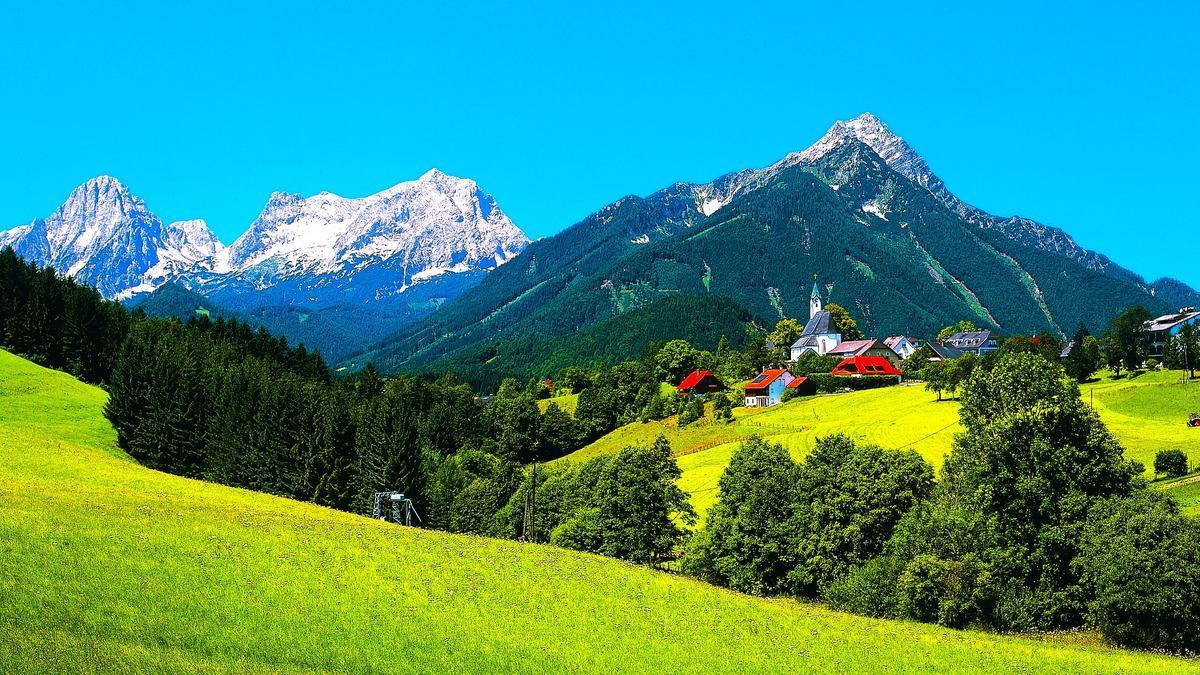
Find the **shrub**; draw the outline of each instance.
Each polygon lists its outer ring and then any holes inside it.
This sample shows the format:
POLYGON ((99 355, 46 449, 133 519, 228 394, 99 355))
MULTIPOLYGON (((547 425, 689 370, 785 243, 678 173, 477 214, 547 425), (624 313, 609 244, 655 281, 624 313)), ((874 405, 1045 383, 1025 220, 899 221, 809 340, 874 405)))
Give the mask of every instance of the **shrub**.
POLYGON ((1146 361, 1144 365, 1147 370, 1157 370, 1159 366, 1159 361, 1153 358, 1151 358, 1146 361))
POLYGON ((719 393, 715 395, 714 406, 714 419, 725 422, 731 422, 733 417, 732 412, 732 403, 727 395, 719 393))
POLYGON ((678 426, 682 427, 690 424, 698 420, 704 416, 704 404, 702 400, 694 397, 693 399, 684 404, 683 408, 678 415, 678 426))
POLYGON ((599 516, 599 510, 594 508, 580 509, 565 521, 553 529, 550 535, 549 542, 554 545, 581 551, 598 552, 603 542, 603 525, 599 516))
POLYGON ((1200 577, 1194 572, 1200 564, 1200 523, 1180 514, 1176 503, 1163 495, 1147 491, 1133 498, 1108 500, 1093 508, 1084 532, 1079 567, 1093 597, 1088 606, 1089 618, 1108 640, 1127 647, 1164 649, 1179 652, 1195 652, 1200 649, 1200 577))
POLYGON ((835 376, 827 373, 816 373, 808 376, 816 386, 819 393, 834 393, 844 389, 863 390, 895 385, 899 383, 899 377, 895 376, 875 375, 867 375, 860 377, 835 376))
POLYGON ((1171 478, 1182 476, 1188 472, 1187 457, 1185 453, 1178 449, 1159 450, 1156 454, 1154 462, 1154 468, 1156 476, 1171 478))
POLYGON ((897 609, 902 616, 952 627, 961 627, 981 622, 989 614, 991 583, 991 576, 988 567, 976 555, 970 554, 959 560, 944 560, 932 555, 921 555, 912 560, 904 569, 897 582, 897 609))
POLYGON ((906 566, 906 561, 896 556, 886 555, 874 559, 833 583, 826 594, 825 599, 834 608, 862 615, 883 618, 891 618, 899 616, 899 596, 897 591, 898 581, 906 566))

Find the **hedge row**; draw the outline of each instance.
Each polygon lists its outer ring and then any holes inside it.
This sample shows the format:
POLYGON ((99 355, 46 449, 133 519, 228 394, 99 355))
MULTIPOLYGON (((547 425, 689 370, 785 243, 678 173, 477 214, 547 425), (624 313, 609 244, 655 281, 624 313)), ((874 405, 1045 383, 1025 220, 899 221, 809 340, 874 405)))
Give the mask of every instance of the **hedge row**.
POLYGON ((813 374, 808 376, 815 384, 819 393, 832 393, 848 389, 853 390, 864 390, 897 385, 900 381, 899 376, 877 375, 865 375, 860 377, 838 376, 830 374, 813 374))

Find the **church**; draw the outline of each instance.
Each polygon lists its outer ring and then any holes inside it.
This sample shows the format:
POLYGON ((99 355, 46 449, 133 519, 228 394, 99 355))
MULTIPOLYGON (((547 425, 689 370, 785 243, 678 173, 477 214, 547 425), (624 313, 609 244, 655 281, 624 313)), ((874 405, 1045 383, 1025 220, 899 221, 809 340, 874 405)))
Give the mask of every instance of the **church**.
POLYGON ((791 345, 790 354, 791 360, 796 360, 808 353, 815 353, 822 356, 826 354, 841 342, 842 337, 834 325, 830 313, 823 309, 823 303, 817 283, 815 281, 810 298, 810 317, 799 339, 791 345))

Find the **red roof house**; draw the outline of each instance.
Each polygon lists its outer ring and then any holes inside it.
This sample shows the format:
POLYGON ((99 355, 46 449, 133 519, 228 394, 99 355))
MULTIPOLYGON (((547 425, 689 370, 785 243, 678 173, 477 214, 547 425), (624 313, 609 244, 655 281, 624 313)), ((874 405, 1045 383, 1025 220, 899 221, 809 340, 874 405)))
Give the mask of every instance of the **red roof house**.
POLYGON ((855 356, 844 359, 835 366, 831 372, 833 375, 857 377, 867 375, 899 376, 903 374, 888 359, 881 356, 855 356))
POLYGON ((695 370, 686 377, 677 387, 677 392, 680 396, 705 394, 712 392, 722 391, 726 388, 723 383, 710 371, 706 370, 695 370))

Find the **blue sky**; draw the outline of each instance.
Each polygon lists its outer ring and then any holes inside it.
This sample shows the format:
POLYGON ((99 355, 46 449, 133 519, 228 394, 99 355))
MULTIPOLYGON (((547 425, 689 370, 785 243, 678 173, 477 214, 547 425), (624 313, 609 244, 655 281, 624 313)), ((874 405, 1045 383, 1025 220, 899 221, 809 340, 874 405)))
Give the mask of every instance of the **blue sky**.
POLYGON ((1068 6, 895 3, 805 6, 800 3, 581 4, 339 3, 332 9, 296 0, 279 4, 169 3, 28 3, 6 8, 0 48, 0 227, 15 226, 51 212, 79 182, 103 172, 120 177, 165 220, 204 217, 227 244, 246 228, 274 190, 361 196, 419 175, 432 166, 477 180, 531 237, 550 235, 622 195, 648 193, 677 180, 704 181, 734 169, 767 164, 818 139, 833 121, 872 111, 908 140, 959 197, 995 213, 1025 215, 1068 230, 1080 242, 1151 278, 1170 274, 1200 288, 1197 112, 1200 108, 1200 11, 1186 4, 1160 3, 1151 11, 1102 2, 1068 6))

